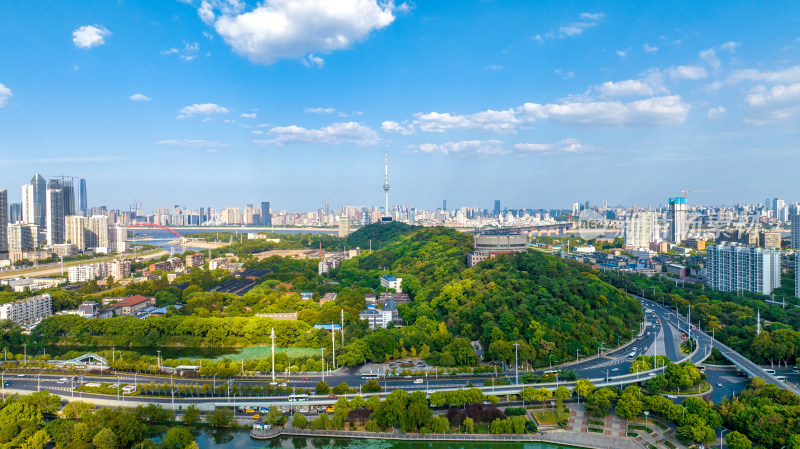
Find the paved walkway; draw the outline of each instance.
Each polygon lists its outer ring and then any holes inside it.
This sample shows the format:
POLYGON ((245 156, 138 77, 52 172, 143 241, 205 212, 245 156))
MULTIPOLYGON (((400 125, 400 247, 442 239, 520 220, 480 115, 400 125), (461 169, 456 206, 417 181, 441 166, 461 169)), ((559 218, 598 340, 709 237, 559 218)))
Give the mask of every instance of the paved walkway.
POLYGON ((649 434, 641 430, 631 430, 631 432, 638 433, 638 437, 627 437, 628 424, 645 426, 645 420, 634 420, 629 423, 625 420, 615 415, 609 415, 603 418, 594 418, 587 412, 582 405, 572 405, 568 423, 565 434, 585 435, 591 439, 596 439, 600 437, 613 438, 618 442, 627 441, 633 443, 635 447, 647 448, 651 445, 660 448, 666 448, 663 441, 668 440, 678 448, 686 447, 678 442, 671 427, 665 431, 654 424, 652 419, 648 420, 646 426, 653 431, 649 434), (602 430, 602 433, 596 432, 589 432, 590 427, 594 429, 602 430), (594 422, 599 422, 603 425, 589 423, 590 420, 594 422))

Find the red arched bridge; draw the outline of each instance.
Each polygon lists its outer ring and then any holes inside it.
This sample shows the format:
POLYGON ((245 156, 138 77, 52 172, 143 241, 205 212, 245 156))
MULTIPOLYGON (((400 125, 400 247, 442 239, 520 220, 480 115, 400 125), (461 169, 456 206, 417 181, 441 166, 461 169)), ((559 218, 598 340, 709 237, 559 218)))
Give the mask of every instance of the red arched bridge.
POLYGON ((172 229, 168 227, 156 224, 150 223, 139 223, 126 226, 127 229, 139 227, 152 227, 162 229, 168 231, 178 237, 181 242, 185 242, 186 238, 177 232, 172 229))

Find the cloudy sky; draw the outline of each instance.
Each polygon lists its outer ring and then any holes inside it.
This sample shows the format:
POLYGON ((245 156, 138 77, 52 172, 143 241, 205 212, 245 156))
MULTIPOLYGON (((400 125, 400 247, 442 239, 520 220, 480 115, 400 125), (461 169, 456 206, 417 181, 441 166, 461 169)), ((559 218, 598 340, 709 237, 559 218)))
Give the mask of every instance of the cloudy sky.
POLYGON ((692 203, 731 204, 778 196, 800 202, 796 171, 800 164, 800 15, 794 2, 632 2, 486 1, 265 0, 259 3, 236 0, 89 1, 4 2, 0 24, 0 188, 7 188, 11 202, 20 200, 20 187, 35 173, 86 177, 91 204, 123 208, 140 199, 146 210, 173 205, 225 207, 269 200, 275 209, 304 210, 330 205, 381 205, 384 155, 389 152, 391 202, 435 209, 446 198, 450 207, 473 206, 491 208, 494 198, 509 207, 567 207, 574 201, 630 205, 657 205, 685 189, 711 190, 689 198, 692 203))

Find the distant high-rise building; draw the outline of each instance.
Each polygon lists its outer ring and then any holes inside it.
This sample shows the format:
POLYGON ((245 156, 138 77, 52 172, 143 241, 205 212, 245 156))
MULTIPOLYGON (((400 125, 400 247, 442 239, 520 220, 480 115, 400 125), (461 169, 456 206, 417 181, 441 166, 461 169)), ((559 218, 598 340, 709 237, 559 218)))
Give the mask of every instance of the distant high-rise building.
POLYGON ((686 239, 688 232, 688 203, 686 197, 677 197, 675 198, 670 198, 668 204, 668 209, 667 218, 669 222, 669 241, 673 243, 681 243, 686 239))
POLYGON ((71 215, 65 217, 65 243, 74 244, 79 251, 83 251, 88 246, 86 242, 88 221, 84 216, 71 215))
POLYGON ((494 207, 493 214, 496 218, 497 217, 500 215, 501 211, 501 204, 500 200, 495 200, 494 203, 494 207))
MULTIPOLYGON (((796 214, 791 216, 791 247, 796 249, 800 249, 800 215, 796 214)), ((800 272, 800 270, 796 271, 800 272)))
POLYGON ((265 226, 272 226, 272 219, 270 206, 270 202, 261 202, 261 224, 265 226))
POLYGON ((350 223, 348 218, 346 217, 341 217, 338 221, 338 236, 341 237, 346 237, 349 235, 350 231, 350 223))
POLYGON ((83 215, 86 215, 88 208, 88 199, 87 192, 86 179, 81 178, 79 181, 79 209, 83 215))
POLYGON ((17 224, 12 224, 8 226, 8 236, 9 252, 20 252, 34 250, 38 247, 38 226, 34 224, 25 224, 19 223, 17 224))
POLYGON ((49 189, 60 189, 63 206, 64 216, 75 215, 76 210, 75 207, 75 193, 72 178, 62 177, 58 179, 50 179, 48 186, 49 189))
POLYGON ((447 211, 447 200, 443 200, 443 204, 442 209, 443 211, 447 211))
POLYGON ((706 284, 715 289, 725 291, 749 291, 769 295, 776 288, 780 287, 780 251, 736 244, 723 244, 707 246, 707 258, 706 263, 707 273, 706 284))
POLYGON ((22 186, 22 222, 28 224, 37 224, 36 205, 34 191, 34 184, 26 184, 22 186))
POLYGON ((22 222, 22 203, 10 203, 9 206, 9 223, 15 223, 22 222))
POLYGON ((61 189, 54 189, 48 188, 46 191, 46 201, 45 205, 46 215, 46 237, 48 245, 52 245, 64 243, 65 235, 65 219, 63 195, 61 189))
POLYGON ((46 196, 47 184, 45 180, 41 175, 36 173, 31 180, 31 184, 33 191, 33 206, 34 220, 30 222, 39 225, 41 227, 46 225, 46 217, 47 213, 46 202, 46 196))
POLYGON ((625 224, 625 231, 624 236, 625 242, 625 246, 633 249, 644 248, 649 248, 650 243, 655 240, 657 235, 656 230, 656 221, 654 215, 650 212, 640 212, 626 219, 625 224))
POLYGON ((108 218, 103 215, 95 215, 88 218, 87 226, 87 247, 94 248, 109 248, 109 235, 108 218))
POLYGON ((0 251, 8 251, 8 241, 7 228, 9 223, 8 208, 7 194, 7 190, 3 189, 0 189, 0 251))

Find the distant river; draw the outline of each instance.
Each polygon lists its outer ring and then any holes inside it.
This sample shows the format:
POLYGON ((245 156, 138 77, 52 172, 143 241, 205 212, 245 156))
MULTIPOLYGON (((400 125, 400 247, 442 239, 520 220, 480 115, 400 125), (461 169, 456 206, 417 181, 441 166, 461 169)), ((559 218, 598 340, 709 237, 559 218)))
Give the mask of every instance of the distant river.
POLYGON ((473 442, 409 441, 333 438, 282 437, 271 440, 260 441, 251 439, 247 431, 203 429, 196 438, 199 448, 228 449, 272 448, 299 449, 447 449, 483 449, 487 448, 498 449, 561 449, 572 448, 569 446, 532 442, 473 442))
MULTIPOLYGON (((157 246, 167 251, 179 254, 187 250, 198 251, 204 250, 198 247, 173 245, 167 243, 176 239, 175 235, 168 231, 157 228, 151 228, 141 227, 130 229, 133 236, 128 239, 133 243, 137 243, 157 246)), ((318 234, 322 233, 327 234, 335 234, 339 231, 335 229, 315 230, 311 231, 307 230, 292 229, 288 230, 272 230, 265 228, 260 228, 252 229, 246 228, 226 227, 216 228, 197 227, 193 228, 174 229, 176 232, 182 235, 186 235, 196 233, 227 233, 242 234, 238 239, 247 239, 247 233, 254 232, 273 232, 277 234, 300 234, 309 233, 318 234)))

